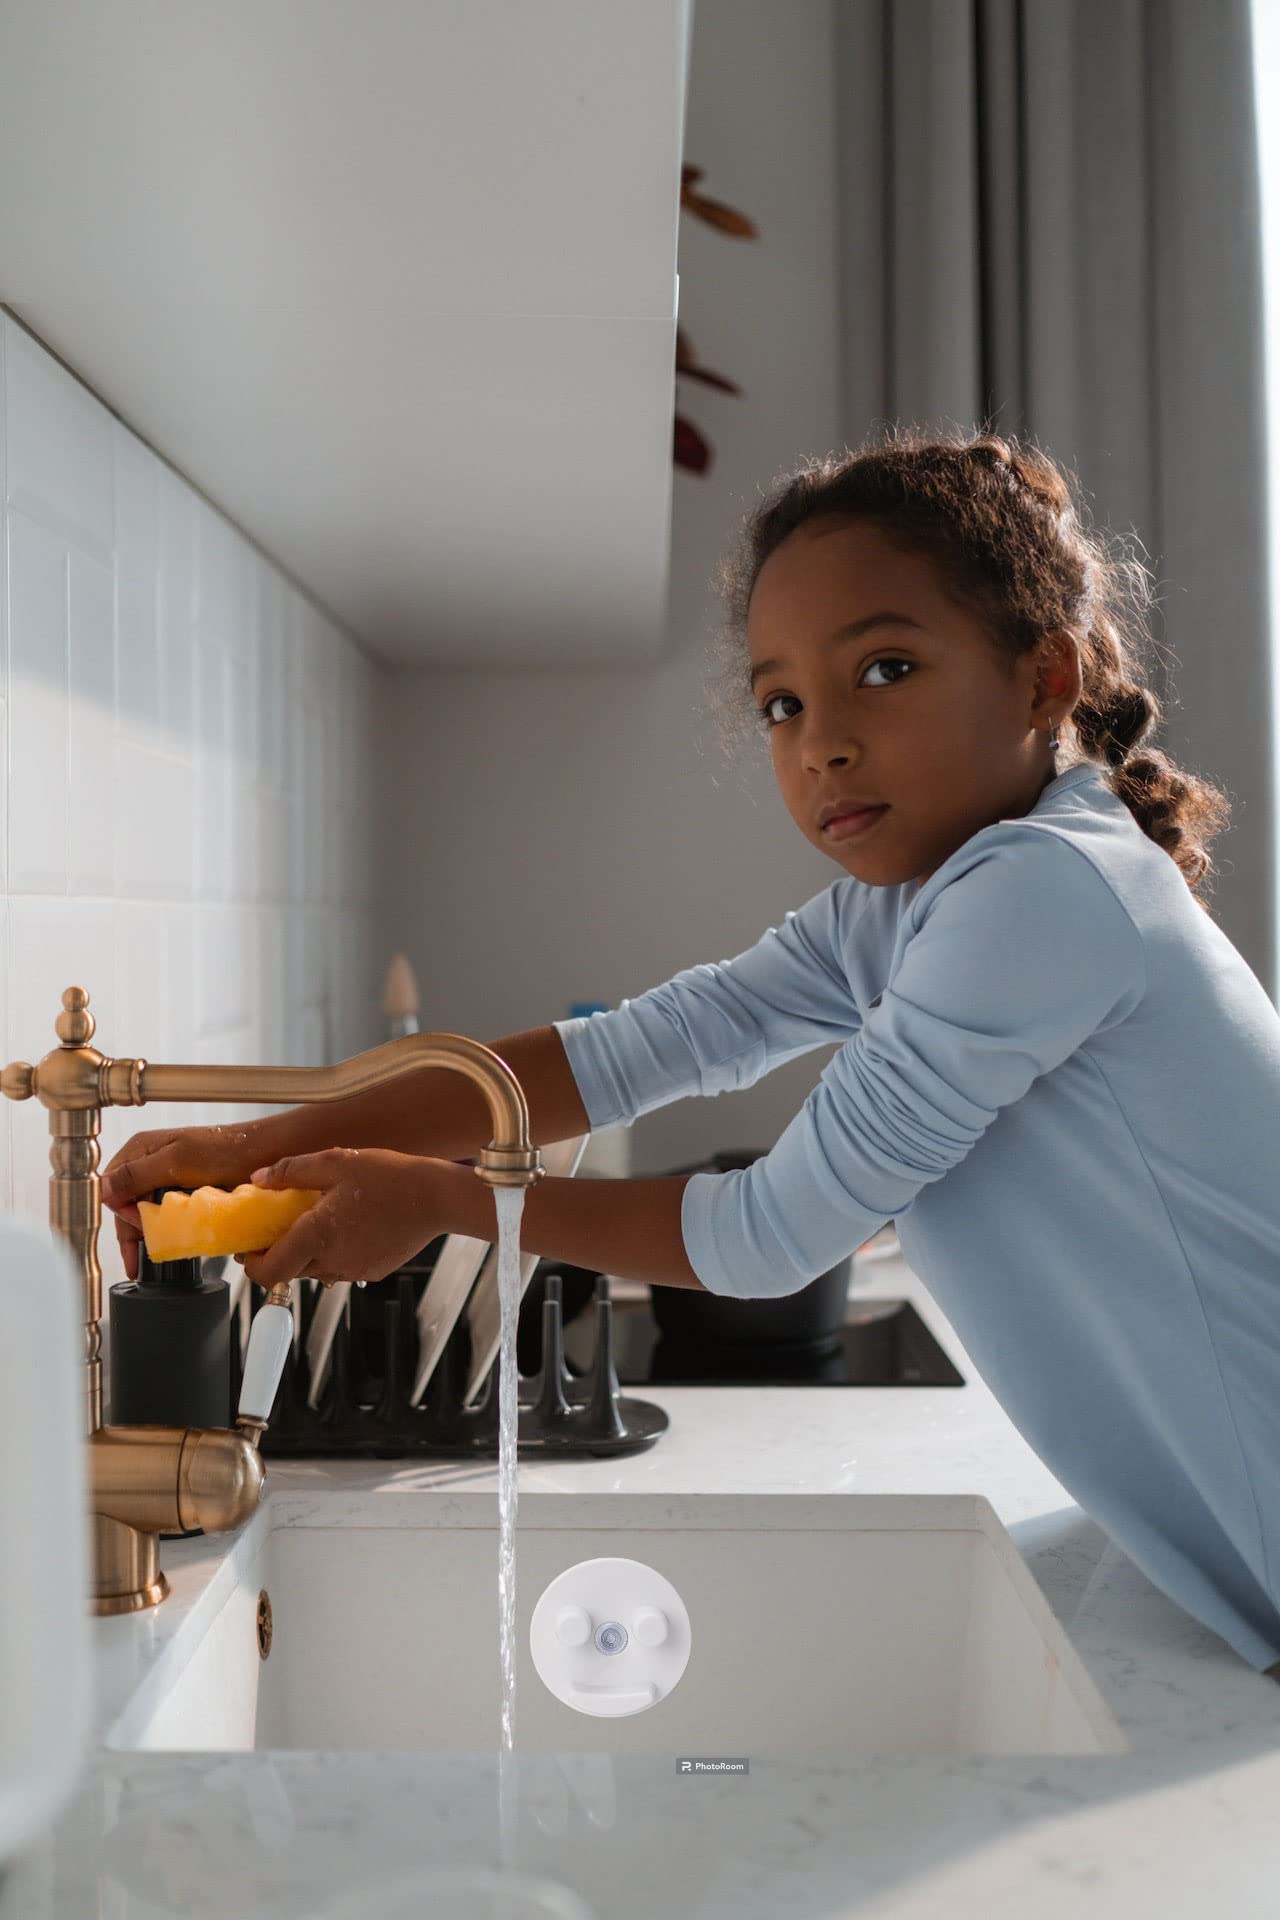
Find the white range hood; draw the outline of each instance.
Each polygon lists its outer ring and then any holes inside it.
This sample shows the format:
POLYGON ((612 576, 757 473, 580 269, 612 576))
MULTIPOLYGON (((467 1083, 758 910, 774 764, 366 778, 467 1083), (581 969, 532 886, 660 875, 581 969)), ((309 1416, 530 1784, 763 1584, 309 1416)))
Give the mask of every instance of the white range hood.
POLYGON ((112 408, 382 659, 472 667, 642 664, 663 652, 669 548, 679 192, 692 0, 132 0, 0 0, 0 300, 112 408))

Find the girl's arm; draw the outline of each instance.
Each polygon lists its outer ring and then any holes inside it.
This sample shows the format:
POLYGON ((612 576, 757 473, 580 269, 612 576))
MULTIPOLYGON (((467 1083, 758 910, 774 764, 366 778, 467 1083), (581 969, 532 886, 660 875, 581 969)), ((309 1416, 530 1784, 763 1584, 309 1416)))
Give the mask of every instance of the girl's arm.
MULTIPOLYGON (((266 1288, 300 1275, 326 1281, 383 1279, 435 1238, 450 1231, 490 1245, 499 1241, 495 1194, 474 1170, 445 1161, 384 1150, 338 1147, 284 1159, 254 1172, 254 1182, 265 1187, 314 1187, 322 1195, 269 1250, 239 1256, 249 1279, 266 1288)), ((521 1249, 657 1285, 702 1287, 684 1249, 681 1200, 690 1175, 663 1178, 608 1181, 545 1177, 526 1189, 519 1236, 521 1249)))

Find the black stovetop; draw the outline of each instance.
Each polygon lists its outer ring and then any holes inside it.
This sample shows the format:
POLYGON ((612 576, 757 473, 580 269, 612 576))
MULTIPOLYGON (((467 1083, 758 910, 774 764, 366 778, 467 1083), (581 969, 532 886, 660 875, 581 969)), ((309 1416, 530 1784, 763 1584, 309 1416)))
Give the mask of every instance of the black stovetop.
MULTIPOLYGON (((729 1386, 739 1385, 894 1386, 961 1386, 965 1382, 910 1301, 892 1298, 850 1300, 844 1325, 828 1339, 803 1345, 749 1345, 672 1339, 660 1333, 648 1299, 613 1299, 614 1364, 620 1387, 650 1385, 729 1386)), ((572 1372, 585 1372, 592 1359, 595 1317, 588 1312, 575 1317, 563 1331, 565 1358, 572 1372)))

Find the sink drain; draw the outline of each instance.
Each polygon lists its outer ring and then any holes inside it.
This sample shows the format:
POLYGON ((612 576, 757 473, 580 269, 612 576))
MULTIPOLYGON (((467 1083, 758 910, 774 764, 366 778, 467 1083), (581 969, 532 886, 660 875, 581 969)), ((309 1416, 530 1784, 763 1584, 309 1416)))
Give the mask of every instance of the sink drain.
POLYGON ((256 1622, 257 1641, 260 1658, 264 1661, 270 1656, 273 1633, 273 1622, 271 1602, 267 1592, 264 1588, 259 1594, 257 1603, 256 1622))

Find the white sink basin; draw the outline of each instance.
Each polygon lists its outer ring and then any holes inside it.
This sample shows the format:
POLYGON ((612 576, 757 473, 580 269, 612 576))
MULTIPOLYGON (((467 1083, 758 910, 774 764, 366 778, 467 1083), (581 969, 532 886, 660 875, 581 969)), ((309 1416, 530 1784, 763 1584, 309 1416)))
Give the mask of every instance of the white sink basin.
MULTIPOLYGON (((912 1754, 1095 1754, 1127 1751, 1125 1739, 987 1499, 976 1496, 559 1494, 520 1490, 516 1547, 516 1751, 855 1758, 912 1754), (563 1704, 541 1681, 530 1654, 529 1619, 545 1586, 567 1567, 603 1555, 642 1560, 673 1583, 690 1614, 691 1650, 682 1678, 654 1707, 620 1718, 595 1718, 563 1704)), ((496 1495, 413 1490, 361 1495, 274 1493, 241 1537, 213 1587, 107 1731, 106 1745, 123 1750, 306 1748, 496 1752, 501 1732, 496 1495), (269 1595, 273 1630, 269 1658, 259 1656, 259 1593, 269 1595)))

